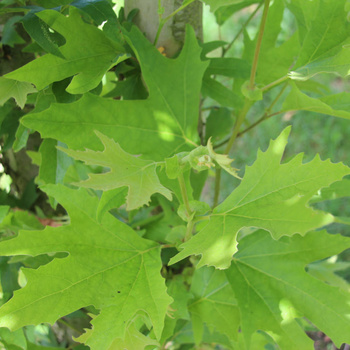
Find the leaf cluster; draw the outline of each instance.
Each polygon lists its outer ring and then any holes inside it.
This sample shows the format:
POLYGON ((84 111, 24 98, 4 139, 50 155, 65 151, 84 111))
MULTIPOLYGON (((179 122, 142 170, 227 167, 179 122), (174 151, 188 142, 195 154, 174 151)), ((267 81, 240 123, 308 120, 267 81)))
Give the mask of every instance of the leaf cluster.
MULTIPOLYGON (((2 191, 0 211, 0 271, 2 294, 0 313, 0 344, 7 349, 37 350, 65 346, 78 349, 111 350, 223 348, 228 349, 313 349, 313 343, 305 331, 321 330, 338 346, 350 342, 350 308, 348 283, 334 272, 348 268, 337 256, 350 246, 349 237, 327 232, 328 225, 337 222, 346 225, 350 220, 316 208, 315 203, 350 196, 349 166, 317 157, 306 163, 302 153, 286 160, 284 156, 291 127, 282 128, 264 151, 258 149, 255 163, 237 170, 229 153, 234 144, 234 158, 240 151, 239 137, 275 115, 302 110, 350 120, 350 94, 344 91, 333 94, 318 78, 328 73, 345 79, 350 73, 350 32, 348 0, 322 0, 302 1, 203 0, 215 15, 218 25, 253 4, 255 11, 241 30, 243 49, 239 57, 227 57, 237 38, 230 43, 219 41, 199 43, 193 29, 188 25, 184 46, 176 57, 170 58, 160 52, 132 22, 137 10, 126 15, 122 8, 117 15, 109 0, 39 0, 31 2, 8 0, 0 4, 0 14, 13 14, 4 26, 1 45, 14 47, 25 42, 15 28, 20 22, 31 40, 24 50, 35 54, 36 59, 0 77, 0 134, 3 139, 2 150, 18 151, 26 146, 31 134, 38 131, 42 139, 39 149, 29 153, 39 170, 34 182, 46 195, 52 211, 61 216, 51 218, 41 209, 34 215, 28 211, 34 202, 2 191), (218 205, 222 168, 238 186, 218 205), (285 15, 293 19, 296 31, 280 40, 285 15), (255 15, 263 20, 255 37, 248 35, 247 24, 255 15), (59 326, 72 329, 67 339, 56 340, 59 326), (207 189, 215 179, 214 200, 205 201, 207 189), (214 50, 222 50, 222 57, 213 56, 214 50)), ((182 8, 187 6, 193 1, 183 1, 182 8)))

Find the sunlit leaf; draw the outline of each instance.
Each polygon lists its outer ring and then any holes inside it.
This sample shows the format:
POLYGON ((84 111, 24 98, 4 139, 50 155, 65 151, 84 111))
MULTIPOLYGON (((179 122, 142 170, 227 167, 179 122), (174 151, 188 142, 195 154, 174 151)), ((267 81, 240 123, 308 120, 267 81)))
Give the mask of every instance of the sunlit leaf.
POLYGON ((350 173, 350 168, 340 163, 334 164, 329 161, 322 161, 319 157, 315 157, 310 163, 302 164, 303 155, 299 154, 287 163, 280 164, 285 148, 290 128, 286 128, 276 140, 270 142, 269 148, 264 152, 259 151, 256 161, 251 167, 247 167, 242 182, 225 201, 215 208, 208 224, 189 241, 180 246, 183 250, 169 262, 174 263, 192 254, 203 255, 198 266, 212 265, 218 268, 227 268, 231 263, 232 256, 237 250, 237 234, 244 227, 259 227, 268 230, 274 239, 278 239, 282 236, 298 233, 303 235, 313 229, 329 224, 334 220, 332 215, 317 211, 307 206, 309 200, 321 187, 326 187, 350 173))

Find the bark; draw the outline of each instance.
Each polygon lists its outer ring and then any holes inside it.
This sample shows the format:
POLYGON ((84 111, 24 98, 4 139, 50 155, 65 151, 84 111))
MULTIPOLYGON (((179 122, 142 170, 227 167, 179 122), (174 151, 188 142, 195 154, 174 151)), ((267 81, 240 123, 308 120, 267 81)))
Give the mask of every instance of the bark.
MULTIPOLYGON (((164 26, 157 43, 157 47, 163 47, 167 56, 172 57, 179 51, 182 46, 184 41, 186 24, 190 24, 195 29, 196 35, 199 40, 202 40, 202 3, 198 0, 197 0, 171 18, 164 26)), ((159 26, 158 4, 158 0, 125 0, 125 11, 127 15, 132 9, 137 8, 140 10, 135 19, 135 23, 145 34, 148 39, 153 43, 159 26)), ((162 0, 162 5, 164 8, 164 12, 162 15, 163 19, 172 13, 172 12, 181 6, 183 0, 162 0)))

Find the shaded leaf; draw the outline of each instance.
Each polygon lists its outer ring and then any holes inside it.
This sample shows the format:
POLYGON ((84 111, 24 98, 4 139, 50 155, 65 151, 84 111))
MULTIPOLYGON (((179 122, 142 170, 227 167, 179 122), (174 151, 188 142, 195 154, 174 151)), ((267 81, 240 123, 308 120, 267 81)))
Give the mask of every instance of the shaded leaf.
POLYGON ((246 0, 202 0, 205 4, 210 5, 211 12, 214 12, 219 8, 223 6, 226 6, 234 4, 238 4, 243 2, 246 0))
POLYGON ((343 118, 350 119, 350 113, 349 108, 350 102, 350 93, 344 92, 337 94, 327 96, 320 98, 314 98, 307 95, 301 91, 299 89, 294 83, 290 83, 292 87, 290 92, 283 103, 281 112, 284 112, 296 110, 303 110, 315 112, 343 118))
POLYGON ((238 109, 243 106, 243 102, 242 98, 231 90, 226 87, 222 84, 211 78, 207 77, 203 79, 202 92, 204 96, 208 96, 218 102, 221 106, 225 106, 238 109))
POLYGON ((64 38, 59 34, 55 32, 53 34, 50 30, 50 26, 37 16, 38 12, 42 11, 44 9, 40 7, 35 8, 25 15, 21 20, 25 29, 32 39, 43 49, 48 53, 55 55, 63 59, 65 58, 60 51, 59 46, 64 44, 65 42, 64 38))
POLYGON ((1 40, 1 44, 4 45, 8 45, 12 47, 16 44, 24 44, 25 40, 17 33, 15 24, 20 21, 22 17, 23 16, 13 16, 7 20, 2 30, 1 40))
POLYGON ((236 78, 248 79, 250 75, 250 69, 251 69, 250 65, 246 60, 235 58, 211 58, 209 66, 206 72, 207 75, 220 75, 229 77, 236 78))
POLYGON ((255 3, 259 3, 261 1, 259 0, 244 0, 238 3, 234 3, 233 5, 223 6, 219 8, 215 11, 215 15, 217 23, 221 26, 222 25, 236 12, 255 3))
POLYGON ((223 137, 228 135, 233 128, 234 123, 234 119, 230 110, 226 108, 213 108, 210 113, 206 121, 205 135, 205 139, 207 142, 209 138, 212 138, 213 142, 220 141, 223 137))
POLYGON ((204 328, 204 324, 213 331, 214 329, 219 333, 225 334, 231 341, 237 341, 240 318, 239 312, 237 307, 237 303, 232 290, 223 272, 212 268, 203 267, 195 271, 191 286, 191 292, 193 296, 188 305, 192 320, 194 336, 198 344, 202 341, 204 328))
POLYGON ((127 189, 125 188, 117 188, 111 190, 103 191, 102 196, 101 196, 97 210, 96 216, 98 221, 101 222, 103 216, 110 210, 114 208, 118 208, 123 204, 125 203, 127 195, 127 189))
POLYGON ((335 182, 330 186, 326 188, 324 188, 318 193, 314 196, 312 198, 309 203, 314 203, 322 201, 331 200, 332 200, 345 197, 350 197, 350 179, 344 178, 343 180, 335 182))

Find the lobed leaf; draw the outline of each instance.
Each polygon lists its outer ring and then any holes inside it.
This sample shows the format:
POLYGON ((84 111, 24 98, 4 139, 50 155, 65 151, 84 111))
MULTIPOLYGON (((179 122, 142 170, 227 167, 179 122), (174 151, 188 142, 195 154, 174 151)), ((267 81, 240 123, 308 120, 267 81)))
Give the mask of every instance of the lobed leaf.
POLYGON ((32 84, 26 82, 22 82, 2 77, 0 77, 0 105, 2 106, 6 101, 12 97, 14 98, 18 106, 22 109, 24 108, 27 99, 27 95, 36 92, 36 90, 32 84))
POLYGON ((134 316, 141 312, 146 314, 152 322, 154 332, 157 338, 161 337, 166 310, 172 299, 166 294, 164 282, 160 274, 161 262, 158 244, 140 238, 131 228, 107 213, 99 224, 95 218, 98 203, 98 199, 89 195, 84 189, 73 190, 61 185, 49 185, 44 188, 49 195, 53 196, 68 210, 72 224, 56 228, 48 227, 42 231, 22 231, 18 237, 1 243, 0 248, 1 255, 29 255, 34 256, 47 253, 62 252, 69 253, 67 257, 54 260, 48 264, 37 269, 24 269, 28 284, 24 288, 16 292, 11 300, 0 308, 0 325, 15 330, 26 325, 47 322, 52 324, 59 318, 80 308, 92 305, 101 311, 93 321, 93 329, 87 331, 83 338, 87 345, 94 350, 106 350, 118 339, 127 341, 126 332, 134 316))
POLYGON ((200 89, 204 72, 208 64, 200 60, 200 49, 193 30, 188 27, 185 44, 179 57, 175 59, 169 59, 161 55, 157 49, 152 46, 139 30, 134 27, 127 35, 128 42, 134 50, 140 62, 143 76, 149 90, 149 98, 145 100, 121 101, 110 100, 90 94, 86 94, 78 101, 68 104, 52 104, 50 108, 39 113, 33 113, 24 117, 21 122, 28 127, 39 131, 44 138, 48 137, 60 140, 73 149, 82 149, 88 145, 92 149, 98 149, 101 141, 96 137, 95 130, 117 141, 123 149, 132 154, 140 154, 147 159, 161 160, 178 152, 191 149, 197 145, 198 137, 197 133, 198 105, 195 101, 199 101, 200 89))
POLYGON ((88 149, 84 152, 58 148, 73 158, 84 161, 87 165, 99 165, 110 168, 110 172, 99 174, 91 174, 88 179, 74 184, 81 187, 94 188, 92 189, 107 191, 126 186, 129 188, 126 202, 128 211, 133 210, 149 203, 151 195, 155 193, 160 193, 170 200, 172 199, 171 191, 161 185, 156 171, 158 164, 152 161, 144 160, 127 153, 116 143, 111 139, 96 131, 96 133, 104 146, 103 152, 96 152, 88 149))
POLYGON ((341 163, 335 164, 316 157, 310 163, 302 164, 303 155, 299 154, 286 164, 280 164, 287 141, 290 128, 286 128, 276 140, 270 142, 270 146, 265 153, 258 151, 257 159, 252 166, 247 168, 241 183, 224 202, 215 208, 208 224, 187 242, 180 246, 183 250, 169 262, 174 263, 192 254, 202 254, 198 267, 208 265, 223 269, 230 267, 232 256, 237 250, 237 234, 244 227, 256 227, 263 228, 269 231, 275 240, 285 235, 292 235, 296 233, 304 234, 311 230, 328 224, 334 221, 332 215, 317 211, 307 206, 308 201, 319 189, 326 187, 350 173, 350 169, 341 163))
POLYGON ((297 321, 298 318, 305 317, 323 332, 329 336, 338 347, 343 343, 350 343, 350 335, 348 331, 350 325, 350 314, 349 293, 316 279, 305 271, 305 266, 313 261, 326 258, 339 253, 350 246, 349 238, 338 235, 330 235, 326 231, 310 232, 304 237, 297 235, 290 237, 284 237, 277 241, 271 238, 270 233, 260 230, 240 240, 239 251, 235 254, 231 267, 225 271, 229 283, 234 292, 241 317, 241 330, 244 337, 246 349, 250 349, 250 338, 258 329, 266 332, 274 339, 281 349, 287 350, 302 349, 307 350, 313 348, 313 343, 303 331, 297 321))
POLYGON ((6 77, 13 79, 33 83, 39 91, 52 83, 75 75, 72 81, 66 90, 71 93, 78 94, 86 92, 96 87, 100 82, 105 72, 119 60, 127 58, 121 45, 107 38, 103 32, 92 25, 83 22, 79 12, 76 8, 70 7, 69 18, 53 10, 46 10, 35 14, 53 29, 64 36, 67 43, 60 47, 60 52, 66 58, 62 58, 52 54, 47 54, 6 75, 6 77))

